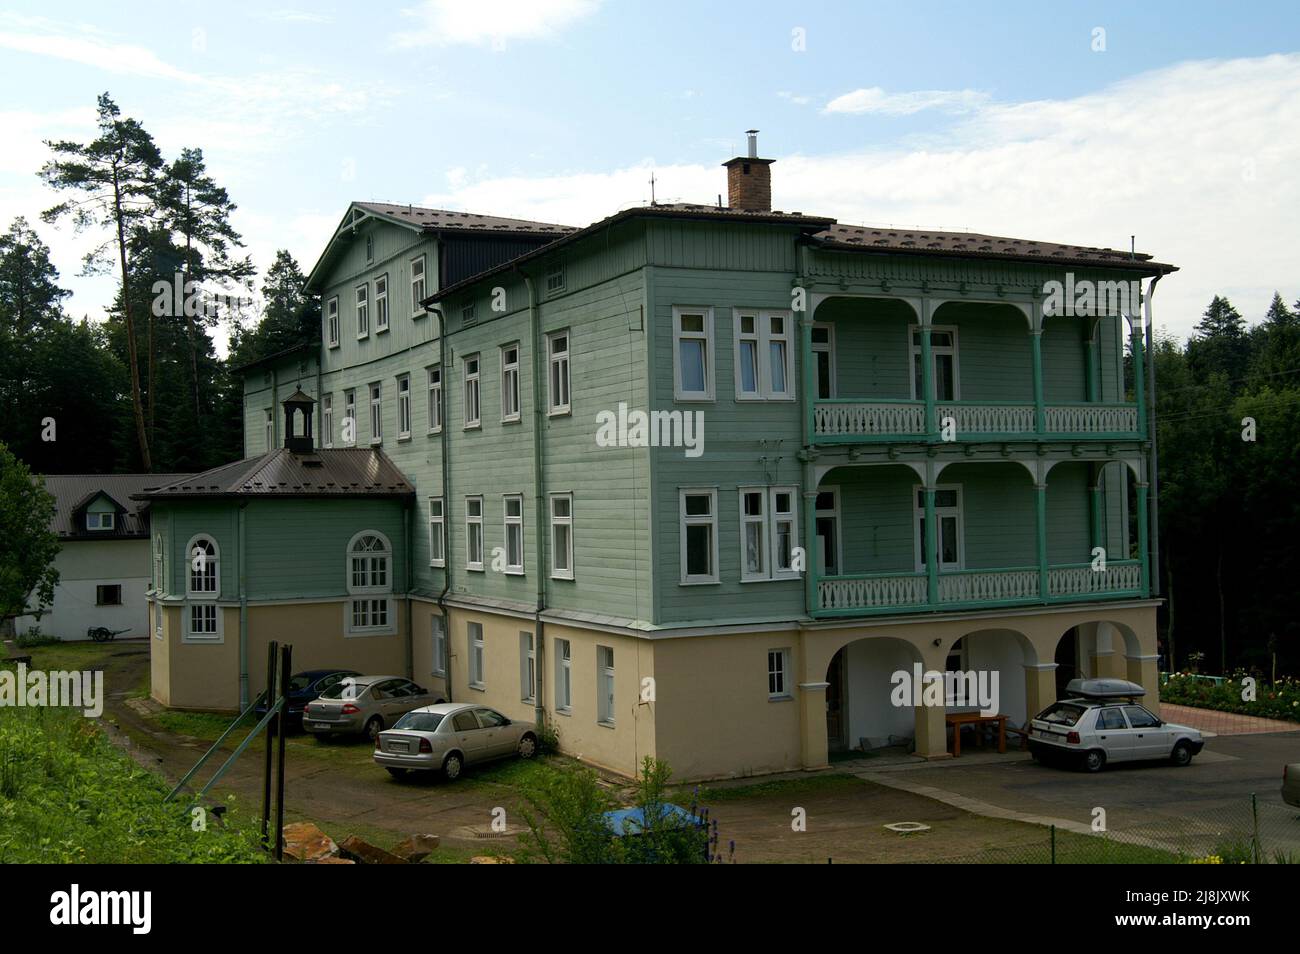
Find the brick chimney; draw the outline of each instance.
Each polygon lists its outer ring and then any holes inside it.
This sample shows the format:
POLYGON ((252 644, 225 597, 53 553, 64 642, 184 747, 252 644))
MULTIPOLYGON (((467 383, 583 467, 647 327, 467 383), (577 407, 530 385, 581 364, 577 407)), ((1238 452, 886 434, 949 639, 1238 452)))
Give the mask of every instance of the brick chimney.
POLYGON ((734 158, 722 164, 728 169, 728 204, 731 209, 756 212, 771 212, 771 188, 770 165, 776 160, 759 158, 757 152, 757 129, 747 130, 748 144, 748 155, 734 158))

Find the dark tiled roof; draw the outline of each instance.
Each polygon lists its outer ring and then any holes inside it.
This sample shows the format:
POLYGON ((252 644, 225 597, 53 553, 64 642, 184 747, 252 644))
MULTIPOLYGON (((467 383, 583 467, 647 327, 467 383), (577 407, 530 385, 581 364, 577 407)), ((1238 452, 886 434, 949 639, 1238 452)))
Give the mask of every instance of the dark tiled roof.
POLYGON ((1041 261, 1056 264, 1074 264, 1141 269, 1146 273, 1174 271, 1176 267, 1153 261, 1149 254, 1118 250, 995 236, 966 232, 946 232, 835 224, 813 237, 822 247, 864 251, 913 252, 953 256, 1041 261))
POLYGON ((51 528, 61 539, 124 539, 147 538, 149 521, 142 505, 131 499, 149 489, 186 478, 184 474, 110 474, 106 475, 49 475, 42 478, 45 488, 55 499, 55 512, 51 528), (112 531, 87 531, 78 512, 102 493, 112 499, 121 508, 112 531))
POLYGON ((391 217, 431 229, 440 230, 543 235, 561 235, 579 231, 576 227, 536 221, 381 202, 356 202, 355 205, 370 212, 391 217))
POLYGON ((267 454, 224 465, 202 473, 180 479, 138 496, 147 500, 202 497, 405 497, 414 495, 414 488, 391 460, 377 448, 318 449, 310 454, 298 454, 281 448, 267 454))

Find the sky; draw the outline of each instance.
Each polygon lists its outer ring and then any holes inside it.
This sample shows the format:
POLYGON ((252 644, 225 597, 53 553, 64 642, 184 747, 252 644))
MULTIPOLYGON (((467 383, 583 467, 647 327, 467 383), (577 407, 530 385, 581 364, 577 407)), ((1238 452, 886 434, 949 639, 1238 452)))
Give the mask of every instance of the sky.
POLYGON ((49 155, 45 139, 93 139, 95 97, 104 90, 152 133, 168 160, 185 147, 201 147, 211 173, 239 205, 233 221, 261 270, 285 247, 309 271, 351 200, 380 200, 581 225, 649 200, 652 174, 658 201, 714 202, 726 186, 721 162, 744 151, 744 130, 758 127, 760 155, 773 158, 773 207, 834 217, 845 223, 972 231, 1075 244, 1138 249, 1181 268, 1161 283, 1153 303, 1156 328, 1187 337, 1213 294, 1227 295, 1252 324, 1261 319, 1275 289, 1291 304, 1300 296, 1300 6, 1292 2, 1004 3, 745 3, 602 0, 432 0, 386 3, 114 2, 0 5, 0 228, 23 214, 52 249, 72 316, 101 320, 115 288, 111 277, 80 277, 81 257, 96 239, 38 221, 56 198, 35 175, 49 155))

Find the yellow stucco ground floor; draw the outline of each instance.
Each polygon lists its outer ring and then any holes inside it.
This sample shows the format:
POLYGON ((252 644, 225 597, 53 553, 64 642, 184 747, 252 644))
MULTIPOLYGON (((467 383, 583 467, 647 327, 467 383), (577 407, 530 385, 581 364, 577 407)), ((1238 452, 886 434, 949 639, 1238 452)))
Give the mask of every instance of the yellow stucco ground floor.
POLYGON ((294 670, 334 667, 408 676, 453 701, 478 701, 515 719, 541 721, 553 730, 563 751, 604 769, 631 776, 645 755, 666 760, 679 780, 737 777, 825 767, 833 751, 903 744, 927 759, 948 757, 947 711, 980 707, 980 701, 899 692, 900 674, 959 671, 980 675, 997 711, 1017 726, 1054 701, 1070 677, 1117 676, 1143 685, 1148 707, 1157 705, 1156 601, 1069 605, 903 618, 641 632, 480 605, 449 605, 413 598, 396 600, 393 631, 382 635, 345 635, 341 602, 330 601, 248 606, 242 631, 239 606, 222 607, 222 640, 188 641, 183 630, 185 606, 151 603, 153 697, 169 707, 234 711, 241 703, 241 671, 253 696, 264 684, 268 640, 294 645, 294 670))

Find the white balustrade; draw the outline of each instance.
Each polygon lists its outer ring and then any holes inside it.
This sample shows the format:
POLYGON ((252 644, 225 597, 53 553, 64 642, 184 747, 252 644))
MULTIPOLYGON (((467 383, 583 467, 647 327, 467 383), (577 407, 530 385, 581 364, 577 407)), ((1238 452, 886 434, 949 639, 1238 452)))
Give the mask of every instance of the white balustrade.
POLYGON ((1039 579, 1037 570, 982 571, 940 574, 938 581, 940 603, 993 602, 1018 600, 1038 597, 1039 579))
POLYGON ((1066 405, 1045 407, 1045 428, 1049 434, 1123 434, 1136 433, 1138 426, 1136 405, 1066 405))
POLYGON ((924 433, 924 405, 920 403, 818 402, 815 406, 815 428, 817 436, 864 436, 919 435, 924 433))
POLYGON ((1033 405, 954 404, 939 404, 936 409, 936 424, 942 430, 945 418, 953 418, 957 438, 970 434, 1029 435, 1035 432, 1035 409, 1033 405))
POLYGON ((1094 570, 1091 565, 1051 568, 1048 572, 1048 590, 1051 597, 1086 596, 1121 591, 1139 590, 1141 583, 1141 563, 1120 563, 1108 563, 1105 570, 1094 570))
POLYGON ((826 578, 820 580, 818 586, 819 608, 823 610, 870 609, 891 607, 925 605, 927 598, 927 582, 924 576, 898 576, 826 578))

